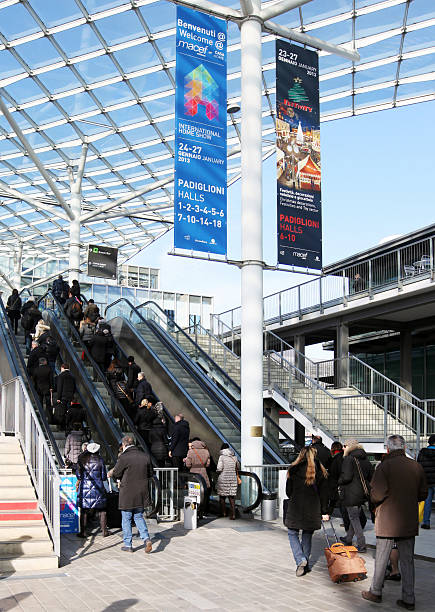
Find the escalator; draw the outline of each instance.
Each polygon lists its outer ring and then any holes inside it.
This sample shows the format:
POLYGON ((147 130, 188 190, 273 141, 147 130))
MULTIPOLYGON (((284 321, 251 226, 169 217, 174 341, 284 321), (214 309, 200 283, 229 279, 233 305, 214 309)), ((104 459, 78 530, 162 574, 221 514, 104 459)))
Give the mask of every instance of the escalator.
MULTIPOLYGON (((161 399, 172 414, 182 412, 189 421, 193 432, 206 442, 212 454, 217 455, 223 442, 228 442, 240 458, 240 410, 234 400, 208 376, 202 367, 192 360, 182 345, 181 339, 193 343, 192 339, 154 303, 148 302, 140 310, 132 305, 127 299, 121 298, 106 308, 106 319, 110 320, 113 335, 126 352, 135 356, 136 362, 142 364, 143 370, 161 399)), ((285 437, 284 432, 279 432, 278 426, 265 415, 265 420, 269 422, 264 440, 264 463, 285 463, 279 448, 279 433, 285 437)), ((226 376, 228 385, 236 385, 222 370, 222 375, 226 376)), ((211 366, 216 369, 221 369, 214 361, 211 366)), ((204 353, 203 357, 211 361, 210 357, 204 353)), ((196 345, 196 350, 201 351, 200 347, 196 345)))

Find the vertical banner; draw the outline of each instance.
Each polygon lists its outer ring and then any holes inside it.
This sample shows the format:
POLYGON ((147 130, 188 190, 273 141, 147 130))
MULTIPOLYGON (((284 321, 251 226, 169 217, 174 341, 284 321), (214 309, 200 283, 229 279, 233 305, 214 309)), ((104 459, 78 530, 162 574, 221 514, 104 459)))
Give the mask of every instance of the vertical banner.
POLYGON ((226 58, 227 37, 226 21, 177 5, 176 45, 175 137, 174 224, 174 246, 180 248, 226 255, 227 241, 227 167, 226 58))
POLYGON ((320 119, 319 98, 318 54, 313 51, 296 46, 281 40, 276 40, 276 103, 277 119, 276 123, 277 153, 277 212, 278 234, 278 263, 313 269, 322 269, 321 201, 320 119))
POLYGON ((79 520, 77 504, 77 493, 76 488, 77 480, 77 476, 68 476, 64 477, 61 477, 60 484, 60 533, 77 533, 79 530, 79 520))

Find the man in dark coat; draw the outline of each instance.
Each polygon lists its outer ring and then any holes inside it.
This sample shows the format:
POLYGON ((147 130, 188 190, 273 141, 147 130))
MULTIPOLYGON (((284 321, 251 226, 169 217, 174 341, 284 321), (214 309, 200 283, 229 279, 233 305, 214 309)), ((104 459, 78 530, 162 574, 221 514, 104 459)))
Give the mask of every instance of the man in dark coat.
POLYGON ((68 299, 64 305, 64 310, 66 315, 72 324, 78 329, 80 324, 80 322, 83 318, 83 313, 82 304, 80 300, 75 296, 73 296, 70 290, 68 299))
POLYGON ((169 447, 169 455, 172 460, 172 465, 180 470, 184 468, 183 459, 187 456, 190 431, 189 423, 184 419, 184 415, 178 414, 174 417, 174 421, 169 447))
POLYGON ((92 357, 99 366, 103 373, 105 372, 106 357, 106 353, 108 345, 108 340, 103 330, 98 330, 93 337, 89 342, 90 348, 90 352, 92 357))
POLYGON ((317 435, 312 435, 312 442, 311 446, 317 451, 317 457, 324 467, 328 470, 332 459, 329 449, 324 445, 322 441, 322 437, 317 435))
POLYGON ((57 398, 55 412, 56 419, 61 428, 65 430, 65 416, 68 406, 71 402, 73 400, 76 389, 76 383, 74 378, 69 369, 69 364, 61 364, 61 373, 58 375, 56 388, 57 394, 57 398))
POLYGON ((96 305, 93 299, 89 299, 86 307, 84 311, 84 317, 89 319, 92 323, 96 323, 100 315, 99 307, 96 305))
POLYGON ((153 422, 157 414, 153 407, 152 397, 146 397, 141 403, 136 413, 135 420, 135 424, 141 436, 144 440, 148 447, 150 443, 149 437, 153 422))
POLYGON ((392 548, 395 542, 399 551, 402 582, 402 599, 396 601, 398 606, 413 611, 415 607, 414 584, 414 553, 415 537, 418 533, 418 502, 427 498, 427 485, 424 471, 420 464, 405 456, 405 440, 401 435, 391 435, 387 440, 387 453, 375 471, 371 484, 371 499, 375 506, 376 553, 374 574, 370 590, 362 592, 362 598, 379 604, 382 600, 382 590, 386 569, 392 548))
POLYGON ((109 472, 108 476, 121 481, 119 492, 119 508, 122 514, 122 525, 124 546, 120 549, 127 552, 133 552, 132 543, 132 518, 145 544, 145 552, 149 554, 152 550, 152 544, 143 514, 144 508, 150 504, 148 485, 148 479, 151 473, 150 457, 134 445, 134 438, 130 435, 125 435, 122 440, 122 452, 114 468, 109 472))
POLYGON ((52 292, 54 296, 59 302, 62 306, 66 301, 68 297, 69 291, 69 286, 67 282, 63 278, 60 274, 57 279, 53 283, 52 292))
POLYGON ((67 406, 65 421, 65 430, 67 435, 71 432, 73 428, 76 423, 80 423, 82 428, 85 421, 86 423, 86 412, 82 405, 78 403, 73 402, 67 406))
POLYGON ((32 342, 31 351, 28 357, 27 366, 28 373, 32 376, 34 370, 39 364, 39 359, 42 357, 47 357, 44 346, 40 346, 37 342, 32 342))
MULTIPOLYGON (((342 471, 342 467, 344 456, 344 452, 343 445, 339 442, 334 442, 331 447, 331 453, 332 459, 328 471, 329 475, 328 479, 329 495, 329 510, 328 514, 332 514, 335 507, 338 505, 342 516, 345 530, 348 531, 350 524, 349 517, 346 508, 340 500, 338 490, 338 482, 342 471)), ((360 522, 363 529, 365 527, 367 520, 364 510, 361 507, 360 514, 360 522)))
POLYGON ((54 379, 52 370, 48 364, 47 360, 44 356, 39 359, 39 365, 33 371, 33 376, 32 376, 35 387, 40 399, 42 407, 45 403, 47 413, 51 416, 51 396, 54 386, 54 379))
POLYGON ((29 355, 31 349, 31 345, 32 339, 31 334, 35 332, 36 324, 41 318, 41 313, 37 306, 33 300, 28 300, 22 307, 21 311, 22 315, 21 321, 21 325, 24 331, 25 338, 26 350, 27 355, 29 355))
POLYGON ((138 384, 135 390, 135 401, 139 406, 143 400, 147 397, 151 397, 153 393, 151 385, 147 380, 143 371, 138 374, 138 384))
POLYGON ((420 526, 424 529, 430 529, 430 521, 432 506, 432 502, 435 495, 435 433, 429 437, 428 443, 428 447, 422 449, 419 453, 417 461, 420 463, 424 470, 428 486, 428 495, 425 501, 424 510, 423 522, 420 526))
POLYGON ((364 450, 357 440, 346 440, 344 447, 345 448, 342 469, 338 482, 342 492, 341 501, 342 505, 346 508, 349 518, 350 524, 345 537, 340 539, 347 545, 351 545, 353 537, 356 536, 358 549, 362 553, 366 552, 366 543, 360 518, 361 509, 364 503, 368 500, 364 490, 364 483, 368 487, 373 474, 373 468, 364 450), (361 481, 361 475, 365 482, 361 481))
POLYGON ((138 376, 142 370, 140 368, 135 362, 134 356, 128 356, 127 380, 127 386, 131 394, 136 388, 138 384, 138 376))

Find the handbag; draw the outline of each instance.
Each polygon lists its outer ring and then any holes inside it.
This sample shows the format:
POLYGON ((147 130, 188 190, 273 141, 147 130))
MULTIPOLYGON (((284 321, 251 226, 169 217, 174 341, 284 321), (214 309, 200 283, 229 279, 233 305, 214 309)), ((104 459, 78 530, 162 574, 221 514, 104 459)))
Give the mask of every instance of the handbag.
POLYGON ((239 487, 242 483, 242 480, 241 480, 237 466, 237 461, 238 460, 234 459, 235 465, 235 470, 237 482, 237 484, 239 487))
POLYGON ((421 523, 423 522, 424 515, 424 511, 425 501, 421 501, 418 505, 418 522, 421 523))
POLYGON ((374 506, 371 501, 369 487, 363 475, 359 461, 354 457, 353 458, 357 466, 358 471, 363 490, 366 500, 364 500, 368 502, 369 512, 370 510, 371 519, 374 524, 375 518, 374 506))

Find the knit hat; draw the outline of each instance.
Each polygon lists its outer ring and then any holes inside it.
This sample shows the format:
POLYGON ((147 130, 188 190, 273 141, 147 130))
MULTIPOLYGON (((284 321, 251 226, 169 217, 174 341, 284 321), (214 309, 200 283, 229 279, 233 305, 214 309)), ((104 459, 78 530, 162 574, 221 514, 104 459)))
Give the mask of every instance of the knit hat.
POLYGON ((355 447, 359 445, 359 444, 358 440, 354 439, 349 439, 344 442, 343 446, 348 447, 355 447))

